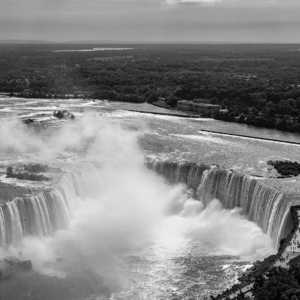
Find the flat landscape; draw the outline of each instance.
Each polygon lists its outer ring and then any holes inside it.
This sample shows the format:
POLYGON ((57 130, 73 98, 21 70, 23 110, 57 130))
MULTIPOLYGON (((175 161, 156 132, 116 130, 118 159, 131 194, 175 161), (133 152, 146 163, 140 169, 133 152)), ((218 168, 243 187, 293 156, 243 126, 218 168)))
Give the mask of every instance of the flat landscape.
POLYGON ((245 270, 255 262, 276 253, 280 240, 291 232, 289 208, 299 202, 300 187, 297 165, 300 161, 299 111, 300 91, 297 45, 125 45, 114 50, 112 45, 104 45, 102 49, 95 45, 1 45, 0 96, 0 188, 2 223, 0 238, 3 245, 11 245, 5 255, 20 256, 32 262, 32 270, 13 276, 0 287, 0 294, 10 299, 21 300, 24 292, 47 299, 121 299, 209 299, 210 295, 216 296, 235 283, 245 270), (180 109, 177 103, 183 100, 217 106, 221 109, 217 114, 204 114, 180 109), (26 174, 25 167, 32 163, 63 169, 60 174, 46 172, 26 174), (145 162, 162 165, 164 178, 147 169, 145 162), (289 162, 296 169, 290 174, 287 166, 276 169, 280 163, 289 162), (201 173, 185 173, 185 166, 197 169, 201 173), (185 175, 185 185, 175 180, 185 175), (286 168, 288 175, 283 177, 281 171, 286 168), (16 284, 21 285, 17 293, 14 288, 16 284))

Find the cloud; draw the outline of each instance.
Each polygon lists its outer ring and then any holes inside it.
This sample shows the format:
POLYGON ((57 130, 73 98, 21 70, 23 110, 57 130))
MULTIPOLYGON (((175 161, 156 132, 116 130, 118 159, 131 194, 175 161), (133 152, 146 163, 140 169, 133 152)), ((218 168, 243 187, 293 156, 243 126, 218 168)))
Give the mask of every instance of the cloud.
POLYGON ((166 0, 166 3, 169 4, 173 5, 180 4, 201 4, 212 5, 218 2, 222 2, 222 0, 166 0))
POLYGON ((73 40, 163 41, 167 42, 180 41, 226 41, 271 42, 299 42, 299 26, 300 0, 294 0, 144 0, 9 0, 0 0, 0 39, 34 39, 60 41, 73 40), (269 27, 274 24, 273 29, 269 27))

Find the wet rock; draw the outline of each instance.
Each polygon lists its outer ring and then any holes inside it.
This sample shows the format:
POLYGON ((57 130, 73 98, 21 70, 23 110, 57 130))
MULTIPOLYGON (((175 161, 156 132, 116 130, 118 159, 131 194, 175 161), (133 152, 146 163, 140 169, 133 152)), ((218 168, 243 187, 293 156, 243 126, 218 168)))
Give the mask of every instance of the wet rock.
POLYGON ((10 177, 13 173, 13 168, 11 167, 7 167, 7 170, 6 175, 10 177))
POLYGON ((58 271, 62 271, 71 272, 69 273, 80 271, 80 270, 82 267, 83 266, 79 263, 75 261, 68 260, 64 258, 60 257, 59 257, 54 260, 56 261, 48 261, 43 264, 43 265, 45 268, 49 268, 58 271))
POLYGON ((59 258, 56 258, 54 262, 52 261, 48 261, 44 263, 44 267, 57 267, 58 265, 63 263, 67 261, 63 258, 61 257, 57 257, 59 258))
POLYGON ((28 271, 32 269, 32 264, 30 260, 22 260, 16 257, 8 257, 3 260, 0 261, 0 280, 5 280, 10 278, 17 274, 17 273, 22 272, 28 271))
POLYGON ((55 110, 53 114, 53 116, 59 119, 75 119, 75 116, 73 114, 66 110, 55 110))
POLYGON ((58 168, 49 167, 48 165, 36 164, 27 164, 29 165, 24 165, 24 170, 33 173, 61 173, 63 172, 62 169, 58 168))
POLYGON ((6 177, 11 178, 15 178, 21 180, 39 181, 46 181, 50 179, 50 178, 47 177, 42 175, 31 174, 26 172, 22 173, 13 173, 13 171, 12 167, 9 167, 7 168, 6 177))
POLYGON ((65 261, 67 260, 61 257, 57 258, 56 258, 55 262, 56 260, 56 263, 61 263, 59 264, 64 263, 67 262, 65 261))
POLYGON ((26 124, 30 124, 34 122, 34 120, 30 118, 27 119, 22 120, 22 122, 26 124))

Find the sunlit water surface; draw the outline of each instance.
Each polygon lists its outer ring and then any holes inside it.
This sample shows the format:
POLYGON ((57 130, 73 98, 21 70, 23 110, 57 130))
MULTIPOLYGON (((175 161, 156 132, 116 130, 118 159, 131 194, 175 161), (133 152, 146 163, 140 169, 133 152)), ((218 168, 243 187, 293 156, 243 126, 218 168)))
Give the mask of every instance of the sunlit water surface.
MULTIPOLYGON (((236 211, 225 211, 217 204, 205 209, 189 208, 186 212, 184 208, 176 213, 165 216, 162 221, 142 236, 135 246, 119 250, 114 262, 108 269, 100 266, 101 290, 96 292, 85 285, 86 280, 79 276, 83 283, 80 295, 76 298, 71 292, 79 282, 77 280, 55 277, 44 280, 44 275, 32 275, 36 283, 41 281, 39 293, 44 293, 45 299, 208 299, 211 294, 217 294, 236 282, 237 277, 254 261, 274 252, 271 242, 254 223, 249 222, 236 211), (64 288, 65 295, 58 290, 58 294, 54 295, 51 289, 53 278, 60 281, 64 288)), ((259 137, 264 137, 299 142, 299 135, 289 134, 215 121, 208 119, 188 119, 131 112, 123 109, 136 109, 135 105, 76 99, 62 100, 37 100, 33 99, 1 98, 0 103, 0 118, 32 118, 35 122, 35 130, 47 136, 44 130, 61 126, 64 121, 58 121, 51 115, 55 109, 67 109, 75 114, 76 118, 80 118, 84 112, 89 112, 96 116, 103 117, 122 124, 131 130, 143 132, 138 141, 145 156, 155 158, 188 159, 196 162, 217 163, 242 172, 272 177, 265 161, 271 158, 280 158, 299 159, 299 146, 259 141, 201 133, 201 129, 222 131, 259 137)), ((73 163, 94 162, 93 158, 84 156, 84 152, 67 150, 61 153, 53 161, 54 165, 72 166, 73 163)), ((4 174, 6 166, 10 164, 29 162, 35 160, 39 162, 38 158, 29 153, 0 152, 2 174, 4 174)), ((139 109, 144 111, 148 109, 158 110, 147 105, 141 105, 139 109)), ((282 187, 289 187, 294 183, 287 180, 282 183, 282 187)), ((18 294, 12 294, 11 299, 24 299, 18 294)), ((19 287, 26 293, 29 287, 25 284, 19 287)), ((14 289, 7 282, 6 290, 14 289)))

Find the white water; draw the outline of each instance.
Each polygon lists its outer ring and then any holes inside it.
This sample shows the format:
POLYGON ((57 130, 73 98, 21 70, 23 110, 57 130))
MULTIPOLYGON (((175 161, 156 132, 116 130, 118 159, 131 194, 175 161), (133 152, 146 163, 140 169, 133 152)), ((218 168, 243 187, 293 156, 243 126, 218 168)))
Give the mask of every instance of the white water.
MULTIPOLYGON (((228 284, 234 280, 237 272, 251 261, 262 258, 274 251, 271 239, 254 223, 249 221, 235 209, 224 210, 218 201, 210 201, 206 207, 199 201, 189 200, 185 188, 181 185, 170 186, 165 180, 146 168, 143 155, 138 146, 138 136, 143 133, 122 127, 118 122, 113 122, 88 116, 80 120, 40 136, 15 121, 2 123, 0 134, 1 141, 0 150, 5 151, 13 149, 16 153, 42 157, 46 160, 56 162, 62 151, 66 151, 76 158, 72 167, 79 170, 81 174, 65 175, 58 185, 53 187, 51 192, 31 197, 24 209, 30 217, 29 227, 21 226, 20 204, 16 209, 13 201, 7 205, 11 223, 5 224, 1 221, 1 242, 9 247, 2 255, 17 254, 21 251, 24 258, 31 259, 36 270, 48 274, 52 272, 61 276, 68 274, 68 269, 59 269, 45 264, 61 257, 71 261, 75 265, 79 264, 96 272, 106 279, 113 288, 109 298, 125 296, 137 299, 165 299, 185 295, 190 299, 196 296, 201 297, 220 291, 228 284), (3 240, 6 225, 12 238, 3 240), (224 269, 223 264, 232 266, 224 269)), ((67 162, 60 161, 66 167, 71 167, 67 162)))
POLYGON ((84 49, 74 50, 57 50, 53 52, 86 52, 103 51, 118 51, 127 50, 131 50, 134 48, 107 48, 103 47, 103 48, 84 49))

